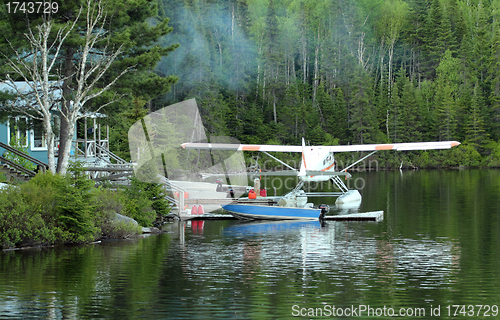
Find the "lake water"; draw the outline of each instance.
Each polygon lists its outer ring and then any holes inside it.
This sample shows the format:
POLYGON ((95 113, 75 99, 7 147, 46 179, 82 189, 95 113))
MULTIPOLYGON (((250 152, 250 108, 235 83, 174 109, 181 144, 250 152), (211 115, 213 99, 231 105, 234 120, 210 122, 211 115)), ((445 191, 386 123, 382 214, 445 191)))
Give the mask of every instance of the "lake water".
POLYGON ((112 241, 86 246, 37 249, 0 252, 0 319, 82 319, 97 318, 120 319, 263 319, 324 316, 344 318, 349 316, 386 318, 391 315, 411 315, 426 318, 447 319, 498 317, 500 300, 500 170, 420 171, 353 173, 353 177, 362 179, 367 185, 361 191, 363 199, 359 212, 384 210, 384 220, 380 222, 328 222, 323 228, 318 222, 244 223, 233 221, 182 222, 169 224, 165 228, 169 233, 129 241, 112 241))

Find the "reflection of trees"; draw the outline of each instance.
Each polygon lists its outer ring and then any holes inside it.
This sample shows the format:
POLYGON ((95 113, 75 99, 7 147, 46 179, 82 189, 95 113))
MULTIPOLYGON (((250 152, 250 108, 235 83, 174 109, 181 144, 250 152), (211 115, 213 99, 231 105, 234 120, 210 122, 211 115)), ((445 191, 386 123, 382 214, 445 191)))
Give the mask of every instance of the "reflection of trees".
POLYGON ((162 258, 170 243, 169 237, 165 235, 132 241, 118 241, 92 246, 49 249, 41 251, 30 250, 14 252, 3 252, 0 260, 1 288, 6 285, 9 289, 4 301, 8 301, 7 305, 0 303, 0 314, 17 314, 24 318, 28 314, 44 318, 54 316, 58 318, 78 318, 92 313, 92 317, 103 318, 109 315, 109 310, 114 310, 113 315, 118 316, 120 312, 127 318, 143 315, 142 307, 155 302, 155 289, 159 283, 162 258))
POLYGON ((368 206, 385 209, 385 220, 379 223, 327 222, 325 229, 318 226, 283 227, 278 222, 254 231, 249 224, 220 221, 205 221, 202 234, 188 228, 180 241, 181 229, 172 228, 177 234, 156 236, 134 242, 110 242, 104 245, 33 251, 2 252, 0 258, 0 317, 6 313, 16 316, 28 310, 45 316, 49 307, 57 308, 55 313, 99 318, 113 313, 114 317, 128 318, 148 315, 148 308, 167 313, 189 312, 194 317, 213 311, 225 317, 253 318, 274 316, 278 318, 289 316, 292 304, 318 305, 318 301, 333 304, 362 304, 377 306, 383 303, 397 307, 426 307, 427 300, 443 306, 446 302, 480 304, 493 303, 498 294, 499 275, 496 271, 500 249, 498 233, 498 219, 500 183, 500 170, 465 170, 459 171, 402 172, 366 173, 367 187, 363 191, 362 211, 368 206))

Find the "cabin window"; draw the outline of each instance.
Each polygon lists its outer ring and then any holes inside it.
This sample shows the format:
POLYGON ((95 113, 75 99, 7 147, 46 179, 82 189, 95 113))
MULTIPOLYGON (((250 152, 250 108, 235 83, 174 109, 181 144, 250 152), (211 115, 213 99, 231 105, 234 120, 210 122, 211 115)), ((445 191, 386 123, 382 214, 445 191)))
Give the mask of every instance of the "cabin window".
POLYGON ((27 121, 26 117, 16 117, 9 119, 9 126, 8 139, 9 145, 14 146, 20 146, 24 147, 28 146, 28 138, 27 121))
POLYGON ((39 120, 34 120, 33 127, 31 133, 32 133, 31 138, 32 136, 31 143, 32 141, 31 149, 34 150, 45 150, 47 149, 46 140, 46 134, 44 131, 43 122, 39 120))

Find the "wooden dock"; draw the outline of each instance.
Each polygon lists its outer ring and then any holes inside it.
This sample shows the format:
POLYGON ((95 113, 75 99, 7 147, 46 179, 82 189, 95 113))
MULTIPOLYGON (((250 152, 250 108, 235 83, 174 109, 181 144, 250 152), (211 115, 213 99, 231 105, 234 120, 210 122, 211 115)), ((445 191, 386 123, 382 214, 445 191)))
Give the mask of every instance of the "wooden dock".
POLYGON ((382 221, 383 219, 383 211, 373 211, 375 212, 358 213, 342 215, 326 215, 325 218, 326 221, 377 221, 382 221))
MULTIPOLYGON (((329 215, 325 216, 325 221, 373 221, 378 222, 383 220, 383 211, 373 211, 375 212, 357 213, 342 215, 329 215)), ((183 214, 180 216, 181 220, 238 220, 230 214, 224 214, 206 213, 201 215, 193 214, 183 214)))
POLYGON ((183 214, 180 216, 181 220, 196 220, 194 221, 203 220, 203 221, 210 220, 239 220, 230 214, 220 214, 206 213, 201 215, 187 214, 183 214))
POLYGON ((271 197, 264 198, 250 199, 240 198, 236 199, 228 198, 223 198, 201 199, 192 199, 190 198, 184 199, 184 204, 189 205, 197 205, 218 204, 222 205, 232 203, 247 204, 252 203, 250 204, 263 205, 272 205, 278 202, 277 200, 271 197))

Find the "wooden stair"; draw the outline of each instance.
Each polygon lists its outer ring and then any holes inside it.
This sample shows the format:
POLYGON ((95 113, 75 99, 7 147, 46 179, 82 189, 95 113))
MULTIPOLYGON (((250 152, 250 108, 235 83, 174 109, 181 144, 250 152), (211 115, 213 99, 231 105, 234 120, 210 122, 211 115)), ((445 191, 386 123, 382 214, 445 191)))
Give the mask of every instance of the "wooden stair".
POLYGON ((18 165, 13 166, 10 162, 10 160, 8 164, 7 162, 8 160, 3 157, 0 156, 0 172, 1 172, 6 176, 7 182, 13 182, 17 181, 20 182, 24 182, 30 180, 36 173, 23 167, 22 168, 26 170, 21 170, 17 167, 22 167, 18 165), (25 171, 29 171, 29 173, 27 172, 25 171))
MULTIPOLYGON (((25 168, 12 161, 0 156, 0 171, 6 175, 8 182, 13 182, 17 181, 21 182, 28 181, 36 175, 36 172, 25 168)), ((10 152, 30 161, 38 166, 38 170, 45 171, 48 169, 48 165, 43 162, 24 153, 4 143, 0 142, 0 147, 10 152)))

